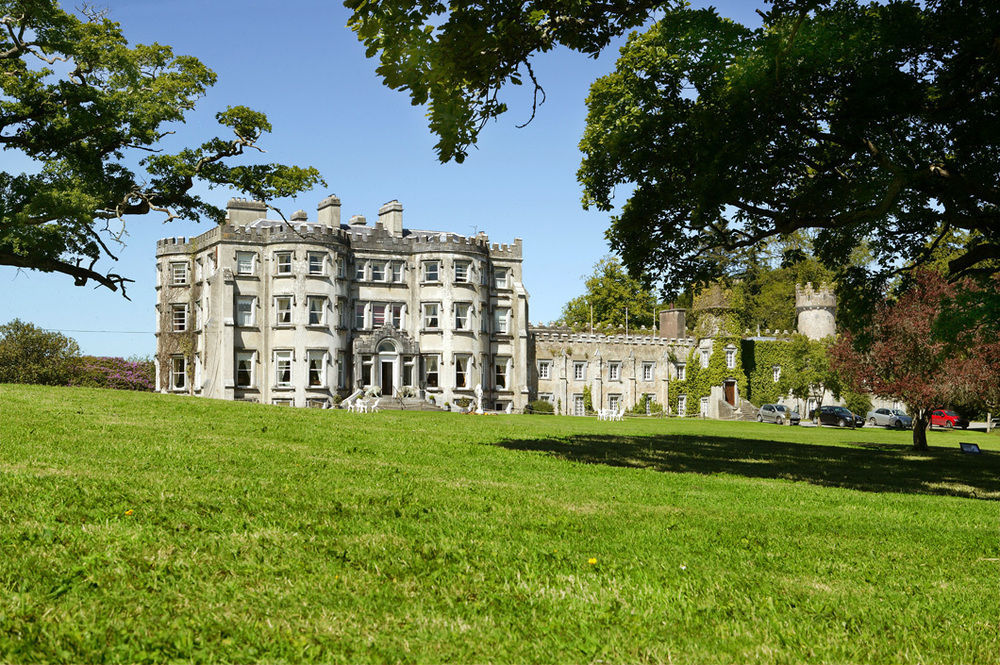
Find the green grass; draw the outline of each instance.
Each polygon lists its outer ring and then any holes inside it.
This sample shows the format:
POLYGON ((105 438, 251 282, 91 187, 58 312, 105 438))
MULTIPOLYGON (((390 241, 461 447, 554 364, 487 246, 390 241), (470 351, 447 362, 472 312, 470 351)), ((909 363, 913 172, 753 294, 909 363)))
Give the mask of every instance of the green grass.
POLYGON ((517 416, 480 417, 441 413, 352 414, 98 390, 0 385, 0 662, 196 661, 455 662, 997 662, 1000 561, 1000 436, 932 431, 928 454, 913 454, 907 432, 797 428, 690 420, 605 422, 565 417, 517 416), (987 452, 979 457, 958 453, 958 441, 977 441, 987 452))

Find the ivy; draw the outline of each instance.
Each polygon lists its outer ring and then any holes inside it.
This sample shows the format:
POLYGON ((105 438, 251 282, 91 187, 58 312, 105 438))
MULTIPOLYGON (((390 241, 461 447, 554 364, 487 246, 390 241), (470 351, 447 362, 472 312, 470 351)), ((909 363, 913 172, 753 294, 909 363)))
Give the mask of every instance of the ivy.
POLYGON ((773 380, 773 368, 778 365, 784 371, 790 366, 791 356, 791 347, 787 341, 775 340, 742 340, 741 347, 745 371, 749 381, 749 390, 746 397, 757 405, 776 402, 786 394, 781 389, 783 384, 773 380))
POLYGON ((727 379, 736 379, 739 394, 744 397, 748 396, 747 384, 740 338, 736 336, 729 335, 715 338, 707 367, 701 367, 700 348, 696 347, 689 352, 686 365, 686 380, 673 382, 669 397, 671 412, 677 413, 678 395, 686 395, 686 407, 684 415, 698 415, 700 411, 700 402, 703 397, 710 397, 712 386, 721 386, 727 379), (726 367, 725 350, 728 345, 737 349, 735 366, 731 369, 726 367))

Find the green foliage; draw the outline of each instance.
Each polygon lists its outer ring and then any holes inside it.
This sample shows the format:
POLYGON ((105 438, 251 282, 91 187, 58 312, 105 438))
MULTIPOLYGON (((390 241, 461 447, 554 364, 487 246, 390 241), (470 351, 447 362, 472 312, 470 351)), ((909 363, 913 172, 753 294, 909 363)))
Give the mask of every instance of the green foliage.
POLYGON ((636 405, 632 408, 626 410, 626 412, 635 415, 646 415, 648 406, 649 415, 661 415, 665 409, 662 404, 656 402, 655 397, 649 394, 642 394, 637 401, 636 405))
POLYGON ((778 402, 785 394, 783 383, 774 381, 774 366, 781 367, 782 376, 791 365, 792 347, 787 341, 775 340, 742 340, 741 347, 745 373, 748 377, 749 391, 747 398, 757 405, 778 402))
POLYGON ((573 417, 462 417, 449 413, 386 411, 363 418, 338 410, 295 409, 136 392, 2 385, 0 575, 6 594, 0 601, 0 661, 7 663, 87 662, 378 662, 535 663, 626 662, 733 663, 761 653, 768 662, 993 662, 999 639, 990 618, 996 607, 996 566, 973 558, 995 554, 1000 474, 1000 437, 971 431, 960 436, 989 452, 974 458, 957 454, 955 433, 930 432, 931 451, 915 457, 905 444, 908 433, 880 429, 786 428, 750 423, 632 419, 617 424, 573 417))
POLYGON ((79 347, 76 341, 59 333, 45 331, 29 323, 16 319, 0 327, 0 383, 20 383, 54 385, 67 385, 75 375, 80 352, 79 347))
POLYGON ((805 400, 813 397, 819 404, 824 390, 831 392, 834 397, 839 397, 841 392, 841 379, 831 366, 830 357, 830 348, 835 339, 812 340, 802 334, 795 334, 788 344, 788 365, 783 367, 779 387, 782 394, 790 393, 797 398, 805 400))
POLYGON ((585 279, 586 293, 569 301, 563 308, 561 319, 564 324, 579 329, 587 329, 591 322, 591 312, 594 326, 602 328, 624 328, 626 324, 626 309, 628 316, 628 324, 634 329, 655 324, 654 317, 657 302, 651 291, 643 286, 642 282, 632 277, 626 272, 619 259, 607 255, 595 264, 593 273, 585 279))
POLYGON ((680 415, 698 415, 700 411, 700 401, 702 397, 710 397, 712 386, 719 386, 729 379, 736 379, 739 394, 746 399, 748 382, 743 367, 741 348, 741 340, 737 337, 718 337, 714 340, 708 366, 701 367, 700 352, 697 347, 691 350, 686 360, 686 377, 684 381, 671 381, 669 397, 671 412, 680 415), (726 367, 725 350, 728 345, 736 348, 735 368, 730 369, 726 367), (686 395, 686 410, 684 414, 677 413, 679 395, 686 395))
POLYGON ((847 408, 854 413, 864 417, 872 408, 872 404, 871 400, 867 394, 850 391, 844 391, 843 398, 847 408))
POLYGON ((592 391, 589 384, 586 384, 583 389, 583 393, 584 409, 587 414, 594 412, 593 406, 592 395, 592 391))
POLYGON ((91 281, 123 293, 129 278, 94 268, 101 259, 116 259, 108 245, 124 240, 126 218, 156 211, 172 218, 224 220, 224 210, 206 202, 197 191, 225 186, 262 201, 292 195, 323 182, 315 169, 277 164, 229 165, 227 161, 259 148, 257 141, 272 128, 264 114, 237 105, 215 115, 220 125, 233 133, 227 138, 217 137, 173 154, 162 152, 161 139, 175 129, 216 80, 215 74, 193 56, 175 55, 170 47, 157 44, 130 46, 118 24, 84 6, 79 16, 61 10, 53 0, 15 2, 1 12, 0 52, 0 124, 4 150, 12 150, 33 163, 28 173, 0 172, 0 264, 66 274, 79 286, 91 281))
POLYGON ((535 400, 529 403, 528 408, 528 413, 534 413, 553 414, 555 410, 554 406, 552 403, 545 400, 535 400))

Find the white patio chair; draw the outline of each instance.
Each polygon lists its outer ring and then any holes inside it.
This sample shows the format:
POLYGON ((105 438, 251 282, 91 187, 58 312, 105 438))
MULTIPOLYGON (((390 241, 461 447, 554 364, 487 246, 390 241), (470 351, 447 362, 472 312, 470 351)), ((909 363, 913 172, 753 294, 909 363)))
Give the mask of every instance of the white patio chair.
POLYGON ((369 412, 376 413, 380 410, 378 408, 381 398, 377 398, 368 408, 369 412))

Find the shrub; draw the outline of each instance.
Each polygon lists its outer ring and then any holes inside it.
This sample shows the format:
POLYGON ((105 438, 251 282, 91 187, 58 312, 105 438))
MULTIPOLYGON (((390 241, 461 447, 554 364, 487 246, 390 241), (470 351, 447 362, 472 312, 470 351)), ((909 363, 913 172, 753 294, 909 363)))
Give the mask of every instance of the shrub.
POLYGON ((663 413, 663 405, 657 403, 653 397, 647 394, 643 394, 640 398, 637 403, 632 409, 628 409, 626 412, 637 415, 646 415, 647 411, 647 402, 649 406, 649 415, 659 415, 663 413))
POLYGON ((58 385, 65 385, 70 381, 74 368, 74 363, 79 356, 79 347, 75 340, 58 333, 45 331, 31 324, 16 319, 0 327, 0 383, 16 383, 58 385))
POLYGON ((462 397, 454 399, 454 403, 455 405, 463 409, 467 408, 471 404, 472 400, 469 398, 462 397))
POLYGON ((553 414, 555 410, 554 406, 552 403, 545 400, 536 400, 529 403, 528 408, 529 412, 534 413, 553 414))
POLYGON ((151 391, 155 390, 155 367, 151 360, 144 358, 133 358, 82 356, 74 364, 73 375, 69 381, 70 385, 128 390, 151 391))
POLYGON ((846 406, 850 411, 863 417, 872 409, 872 403, 868 395, 851 392, 847 392, 843 395, 846 406))

